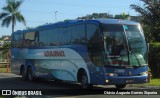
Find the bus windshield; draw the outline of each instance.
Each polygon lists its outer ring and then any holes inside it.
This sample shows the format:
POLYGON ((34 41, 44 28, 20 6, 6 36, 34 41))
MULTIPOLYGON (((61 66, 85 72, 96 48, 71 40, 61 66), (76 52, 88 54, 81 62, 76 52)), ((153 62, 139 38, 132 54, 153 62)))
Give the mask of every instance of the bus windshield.
POLYGON ((104 51, 105 49, 104 64, 106 66, 133 66, 131 67, 138 66, 146 66, 147 64, 147 48, 144 36, 140 27, 140 25, 131 25, 113 24, 103 24, 102 27, 102 31, 104 35, 104 51))

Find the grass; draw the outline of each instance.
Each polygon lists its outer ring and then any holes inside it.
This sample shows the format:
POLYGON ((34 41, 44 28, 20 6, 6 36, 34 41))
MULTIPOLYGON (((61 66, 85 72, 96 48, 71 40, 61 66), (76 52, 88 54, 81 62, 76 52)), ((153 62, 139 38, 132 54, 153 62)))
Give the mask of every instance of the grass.
POLYGON ((149 85, 156 86, 160 86, 160 79, 156 78, 155 79, 151 79, 150 83, 146 83, 149 85))
POLYGON ((0 68, 0 73, 6 73, 7 72, 7 68, 0 68))
POLYGON ((139 85, 142 86, 155 86, 160 87, 160 78, 152 78, 150 82, 149 83, 141 84, 139 85))

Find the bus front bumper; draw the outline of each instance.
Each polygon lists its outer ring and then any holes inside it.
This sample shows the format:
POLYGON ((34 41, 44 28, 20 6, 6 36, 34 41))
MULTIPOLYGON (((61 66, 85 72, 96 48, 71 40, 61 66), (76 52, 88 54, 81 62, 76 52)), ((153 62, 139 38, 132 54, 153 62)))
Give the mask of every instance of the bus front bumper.
POLYGON ((128 77, 124 76, 113 76, 111 77, 106 77, 104 83, 104 84, 108 85, 112 85, 125 84, 139 84, 148 82, 148 76, 126 76, 128 77))

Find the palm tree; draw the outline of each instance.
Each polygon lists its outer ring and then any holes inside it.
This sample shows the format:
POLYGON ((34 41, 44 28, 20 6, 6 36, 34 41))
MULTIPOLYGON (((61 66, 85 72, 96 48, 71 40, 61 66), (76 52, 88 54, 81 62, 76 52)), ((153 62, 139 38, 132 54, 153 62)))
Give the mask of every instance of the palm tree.
POLYGON ((159 7, 160 3, 160 0, 139 0, 141 1, 145 4, 142 6, 136 5, 134 4, 130 5, 132 9, 133 9, 137 12, 138 12, 141 17, 141 21, 143 24, 144 25, 148 28, 149 26, 150 30, 149 31, 153 37, 154 37, 155 41, 159 41, 160 43, 160 5, 159 7))
POLYGON ((14 32, 14 28, 16 24, 17 20, 18 22, 22 22, 25 26, 26 24, 26 22, 23 16, 20 12, 19 9, 23 1, 8 0, 7 2, 7 6, 6 6, 2 8, 3 12, 1 13, 0 14, 0 18, 2 21, 1 26, 4 27, 4 26, 9 27, 9 26, 12 22, 12 34, 14 32))
POLYGON ((130 15, 123 12, 123 13, 119 15, 115 15, 115 17, 113 18, 118 19, 122 19, 129 20, 130 19, 130 15))
POLYGON ((123 12, 121 15, 121 18, 124 19, 129 20, 130 16, 123 12))

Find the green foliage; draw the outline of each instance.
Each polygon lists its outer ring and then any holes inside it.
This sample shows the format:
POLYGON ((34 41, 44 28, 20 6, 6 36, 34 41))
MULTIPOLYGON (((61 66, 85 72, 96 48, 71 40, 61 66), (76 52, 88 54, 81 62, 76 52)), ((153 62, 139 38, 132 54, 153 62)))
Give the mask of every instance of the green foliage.
POLYGON ((23 1, 12 0, 8 0, 7 3, 7 5, 1 9, 4 11, 1 13, 0 14, 0 20, 2 20, 1 26, 4 26, 9 27, 9 26, 12 22, 12 32, 14 32, 14 28, 17 21, 20 22, 22 22, 25 26, 26 24, 25 20, 22 14, 20 13, 19 8, 21 5, 23 1))
POLYGON ((151 26, 145 25, 142 24, 142 26, 146 40, 149 42, 154 42, 154 38, 151 32, 152 32, 152 30, 151 26))
POLYGON ((9 42, 5 42, 1 48, 3 48, 2 52, 1 50, 0 56, 2 59, 2 61, 6 59, 6 56, 10 49, 11 45, 11 43, 9 42))
POLYGON ((122 19, 129 20, 130 16, 130 15, 123 12, 121 15, 115 15, 115 17, 113 18, 118 19, 122 19))
POLYGON ((103 18, 113 18, 113 15, 106 13, 92 13, 94 14, 89 15, 91 14, 84 16, 76 18, 79 19, 86 19, 84 20, 88 19, 92 19, 103 18))
POLYGON ((137 12, 138 12, 141 17, 141 21, 144 26, 148 28, 144 28, 149 30, 147 32, 147 37, 149 37, 148 39, 152 38, 151 39, 151 40, 160 42, 160 8, 159 3, 160 5, 160 0, 139 0, 141 1, 145 4, 142 6, 137 5, 133 4, 132 3, 131 8, 135 10, 137 12))
POLYGON ((104 18, 109 18, 122 19, 129 20, 130 19, 130 15, 123 12, 122 14, 113 16, 112 14, 106 13, 97 13, 89 14, 85 16, 79 17, 76 19, 86 19, 84 20, 91 19, 104 18))
POLYGON ((155 43, 150 43, 149 51, 149 55, 148 60, 149 66, 151 70, 153 77, 160 77, 160 42, 153 42, 155 43))
POLYGON ((149 84, 149 85, 156 86, 160 86, 160 79, 151 79, 150 83, 149 84))
POLYGON ((10 42, 6 42, 3 44, 3 48, 10 48, 11 44, 10 42))

